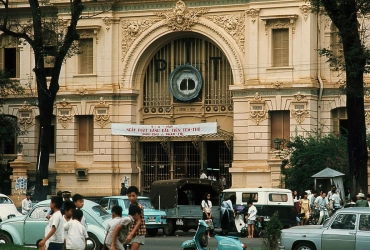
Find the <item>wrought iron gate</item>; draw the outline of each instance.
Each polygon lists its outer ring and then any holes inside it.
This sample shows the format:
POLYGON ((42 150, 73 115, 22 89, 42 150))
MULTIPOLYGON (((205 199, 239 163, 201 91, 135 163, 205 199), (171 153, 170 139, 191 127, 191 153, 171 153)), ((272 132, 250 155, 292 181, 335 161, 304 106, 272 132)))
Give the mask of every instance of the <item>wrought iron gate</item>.
POLYGON ((201 167, 201 163, 200 154, 194 146, 192 142, 174 142, 174 165, 175 171, 174 171, 176 179, 181 178, 199 178, 199 171, 201 167))

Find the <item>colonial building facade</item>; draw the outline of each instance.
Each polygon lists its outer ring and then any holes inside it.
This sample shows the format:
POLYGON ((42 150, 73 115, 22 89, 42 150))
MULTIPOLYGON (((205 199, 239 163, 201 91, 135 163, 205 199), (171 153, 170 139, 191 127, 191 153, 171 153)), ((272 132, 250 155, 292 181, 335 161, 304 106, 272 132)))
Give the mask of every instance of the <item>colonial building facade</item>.
MULTIPOLYGON (((224 174, 230 187, 280 187, 282 160, 272 141, 276 138, 287 139, 292 135, 320 129, 324 132, 340 132, 341 127, 346 127, 345 97, 339 89, 344 82, 344 75, 333 68, 316 53, 318 48, 328 47, 338 41, 335 27, 325 15, 311 13, 311 6, 304 1, 286 0, 277 1, 231 0, 193 0, 131 1, 116 1, 113 10, 81 19, 78 23, 82 53, 67 59, 61 72, 53 120, 53 135, 50 139, 49 193, 61 190, 69 190, 87 195, 105 195, 118 194, 121 182, 125 180, 130 184, 139 186, 142 192, 149 192, 152 181, 179 178, 198 178, 200 169, 219 178, 224 174), (184 125, 190 127, 195 124, 217 122, 217 133, 192 136, 157 136, 153 135, 131 136, 112 135, 111 123, 138 125, 184 125)), ((39 138, 38 109, 21 98, 10 98, 0 111, 17 119, 27 134, 16 137, 13 145, 7 145, 5 159, 16 158, 15 143, 23 142, 23 159, 30 163, 27 172, 29 183, 34 182, 39 138)), ((10 71, 23 85, 36 89, 33 71, 33 53, 28 43, 1 34, 0 39, 0 68, 10 71)), ((63 1, 50 0, 62 21, 68 19, 68 9, 63 1)), ((98 1, 85 3, 84 16, 93 13, 103 5, 112 3, 98 1)), ((21 9, 23 1, 17 1, 21 9)))

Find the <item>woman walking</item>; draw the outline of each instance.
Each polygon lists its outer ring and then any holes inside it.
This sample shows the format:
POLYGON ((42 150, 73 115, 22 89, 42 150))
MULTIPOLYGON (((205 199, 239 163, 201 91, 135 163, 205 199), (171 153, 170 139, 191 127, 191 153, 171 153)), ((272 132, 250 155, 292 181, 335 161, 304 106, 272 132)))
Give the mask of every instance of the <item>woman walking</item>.
POLYGON ((301 220, 301 225, 305 225, 308 221, 310 213, 310 208, 309 203, 308 196, 306 192, 304 192, 303 197, 299 202, 300 206, 300 214, 304 216, 300 218, 301 220))
MULTIPOLYGON (((210 193, 205 193, 205 194, 202 201, 201 206, 202 206, 203 214, 202 219, 205 220, 211 220, 212 218, 212 202, 210 201, 211 195, 210 197, 210 193)), ((207 231, 208 237, 209 239, 210 237, 210 230, 207 231)))

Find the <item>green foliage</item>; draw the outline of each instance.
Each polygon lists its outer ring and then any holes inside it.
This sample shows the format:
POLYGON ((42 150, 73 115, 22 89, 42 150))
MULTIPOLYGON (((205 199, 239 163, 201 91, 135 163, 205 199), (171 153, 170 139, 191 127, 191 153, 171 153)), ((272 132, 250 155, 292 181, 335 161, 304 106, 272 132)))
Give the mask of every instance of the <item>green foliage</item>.
POLYGON ((270 217, 269 223, 268 221, 264 229, 264 230, 266 234, 266 238, 263 240, 262 247, 263 250, 272 250, 277 249, 281 234, 281 230, 283 227, 282 223, 280 222, 279 217, 277 212, 276 211, 272 217, 270 217))
POLYGON ((0 70, 0 106, 2 103, 3 105, 6 98, 11 95, 20 95, 24 93, 24 89, 23 88, 20 84, 19 81, 13 80, 11 79, 9 74, 6 72, 2 70, 0 70))
MULTIPOLYGON (((305 137, 297 135, 288 143, 288 147, 291 152, 290 160, 288 166, 282 171, 285 176, 285 186, 292 190, 296 190, 300 193, 308 189, 312 188, 314 181, 311 176, 328 167, 343 173, 348 177, 349 169, 347 146, 347 138, 342 135, 336 135, 332 134, 324 135, 320 133, 314 132, 305 137)), ((344 185, 347 186, 349 181, 344 177, 344 185)))

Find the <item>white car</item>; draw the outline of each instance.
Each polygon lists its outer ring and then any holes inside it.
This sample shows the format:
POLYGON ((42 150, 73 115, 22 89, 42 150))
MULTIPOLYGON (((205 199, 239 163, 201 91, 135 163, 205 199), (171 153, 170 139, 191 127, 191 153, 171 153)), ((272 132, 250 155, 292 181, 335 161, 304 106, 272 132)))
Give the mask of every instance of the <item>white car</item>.
POLYGON ((17 216, 21 216, 22 214, 18 212, 18 211, 13 202, 9 197, 3 194, 0 194, 0 222, 4 221, 10 218, 17 216))

